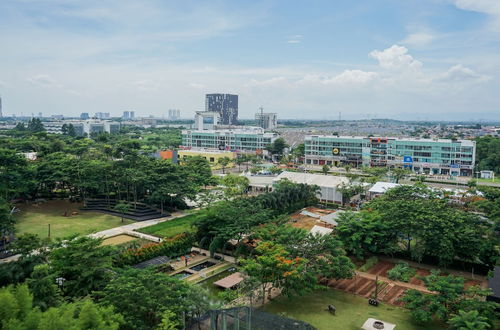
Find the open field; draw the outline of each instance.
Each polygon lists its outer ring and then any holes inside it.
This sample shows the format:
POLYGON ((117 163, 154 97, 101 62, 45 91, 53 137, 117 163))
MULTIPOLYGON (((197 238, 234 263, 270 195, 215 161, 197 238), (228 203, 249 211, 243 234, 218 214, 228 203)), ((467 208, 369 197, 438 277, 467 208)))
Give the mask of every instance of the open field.
POLYGON ((430 330, 444 328, 435 323, 422 325, 412 323, 409 312, 402 308, 384 304, 375 307, 368 305, 367 300, 357 296, 337 290, 328 289, 319 291, 300 297, 296 297, 289 299, 281 296, 263 307, 264 311, 280 315, 307 322, 319 329, 340 330, 360 329, 364 322, 370 317, 384 321, 396 324, 396 329, 401 330, 427 329, 430 330), (326 311, 329 304, 334 305, 337 311, 335 316, 326 311))
POLYGON ((200 213, 194 213, 183 217, 177 218, 159 223, 155 225, 143 228, 137 231, 147 234, 153 235, 159 237, 170 237, 184 232, 188 232, 193 230, 191 226, 198 217, 200 213))
POLYGON ((123 234, 122 234, 120 235, 119 235, 107 238, 103 240, 102 245, 106 246, 107 245, 118 245, 130 242, 136 241, 138 239, 135 237, 123 234))
POLYGON ((51 238, 60 238, 75 234, 88 234, 132 223, 133 221, 125 219, 122 224, 120 217, 113 216, 96 212, 79 211, 82 204, 59 200, 45 202, 39 205, 34 204, 24 205, 17 205, 21 211, 15 214, 17 234, 31 233, 36 234, 43 238, 48 237, 48 224, 51 224, 51 238), (79 212, 75 215, 70 215, 74 212, 79 212), (69 216, 64 216, 65 212, 69 216))

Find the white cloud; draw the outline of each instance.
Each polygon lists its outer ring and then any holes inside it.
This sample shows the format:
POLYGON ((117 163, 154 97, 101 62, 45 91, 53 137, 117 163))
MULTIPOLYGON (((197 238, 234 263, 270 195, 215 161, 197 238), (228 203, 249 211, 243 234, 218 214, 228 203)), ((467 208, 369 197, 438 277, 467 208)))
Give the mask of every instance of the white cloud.
POLYGON ((424 46, 429 44, 436 40, 437 36, 431 33, 424 32, 420 32, 418 33, 413 33, 408 35, 405 39, 401 41, 404 44, 416 47, 424 46))
POLYGON ((491 17, 491 21, 489 27, 496 32, 500 31, 500 0, 454 0, 455 6, 459 8, 464 10, 477 12, 485 14, 491 17))
POLYGON ((407 69, 418 70, 422 67, 422 63, 419 61, 414 59, 411 55, 407 54, 408 50, 407 48, 403 46, 394 45, 382 51, 376 50, 372 51, 369 55, 373 58, 378 60, 380 66, 385 69, 407 69))
POLYGON ((34 76, 26 78, 28 79, 26 80, 32 84, 45 87, 55 86, 57 85, 54 80, 50 75, 46 74, 39 74, 34 76))
POLYGON ((460 82, 464 83, 471 82, 477 82, 486 81, 490 79, 490 78, 484 75, 480 75, 471 69, 463 66, 464 65, 459 64, 452 67, 444 73, 439 75, 436 80, 442 82, 460 82))

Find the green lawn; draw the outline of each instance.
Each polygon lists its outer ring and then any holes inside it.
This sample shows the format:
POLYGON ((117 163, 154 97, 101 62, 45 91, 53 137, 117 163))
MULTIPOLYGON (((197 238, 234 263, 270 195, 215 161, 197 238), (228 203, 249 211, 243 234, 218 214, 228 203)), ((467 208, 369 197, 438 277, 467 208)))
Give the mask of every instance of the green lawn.
POLYGON ((79 211, 80 204, 57 200, 58 201, 48 201, 39 205, 20 205, 18 206, 21 211, 15 214, 17 234, 31 233, 36 234, 43 238, 48 237, 48 224, 51 224, 51 238, 57 238, 66 237, 73 234, 88 234, 134 222, 125 218, 123 224, 120 219, 122 218, 96 212, 79 211), (79 213, 76 215, 71 215, 73 211, 79 213), (69 216, 63 216, 66 211, 69 216))
POLYGON ((196 219, 201 215, 197 212, 186 216, 167 221, 151 226, 143 228, 139 230, 140 232, 160 237, 170 237, 184 232, 188 232, 193 230, 191 226, 196 219))
POLYGON ((404 309, 385 304, 374 307, 369 305, 366 299, 338 290, 329 289, 317 291, 302 297, 296 297, 289 299, 285 297, 279 297, 264 307, 264 311, 307 322, 319 329, 337 329, 342 330, 359 329, 369 317, 396 324, 396 330, 404 330, 423 329, 430 330, 442 328, 435 324, 419 325, 412 323, 409 313, 404 309), (336 316, 330 314, 326 309, 329 304, 336 306, 336 316))

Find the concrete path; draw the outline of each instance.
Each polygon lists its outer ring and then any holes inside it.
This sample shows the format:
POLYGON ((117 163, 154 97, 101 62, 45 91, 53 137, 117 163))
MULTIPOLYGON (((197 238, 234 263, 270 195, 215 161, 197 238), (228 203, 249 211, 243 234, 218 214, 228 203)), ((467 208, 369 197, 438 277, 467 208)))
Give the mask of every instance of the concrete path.
POLYGON ((95 233, 88 235, 91 237, 106 238, 116 236, 121 234, 125 234, 135 236, 156 242, 161 242, 161 239, 155 236, 134 232, 139 229, 155 225, 163 222, 172 220, 187 215, 185 212, 175 212, 171 216, 157 219, 143 221, 139 222, 135 222, 130 224, 109 229, 105 230, 95 233))

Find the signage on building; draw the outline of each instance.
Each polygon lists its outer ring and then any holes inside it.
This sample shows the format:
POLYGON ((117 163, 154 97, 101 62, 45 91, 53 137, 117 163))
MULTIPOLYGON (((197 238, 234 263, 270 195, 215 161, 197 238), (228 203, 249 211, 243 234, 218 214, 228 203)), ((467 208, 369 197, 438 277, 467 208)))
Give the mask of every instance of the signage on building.
POLYGON ((403 158, 403 162, 406 163, 413 163, 413 159, 412 156, 404 156, 403 158))
POLYGON ((338 155, 340 151, 339 150, 338 148, 334 148, 332 151, 332 152, 334 155, 338 155))
POLYGON ((226 148, 227 147, 223 144, 219 144, 218 149, 221 150, 225 150, 226 148))

